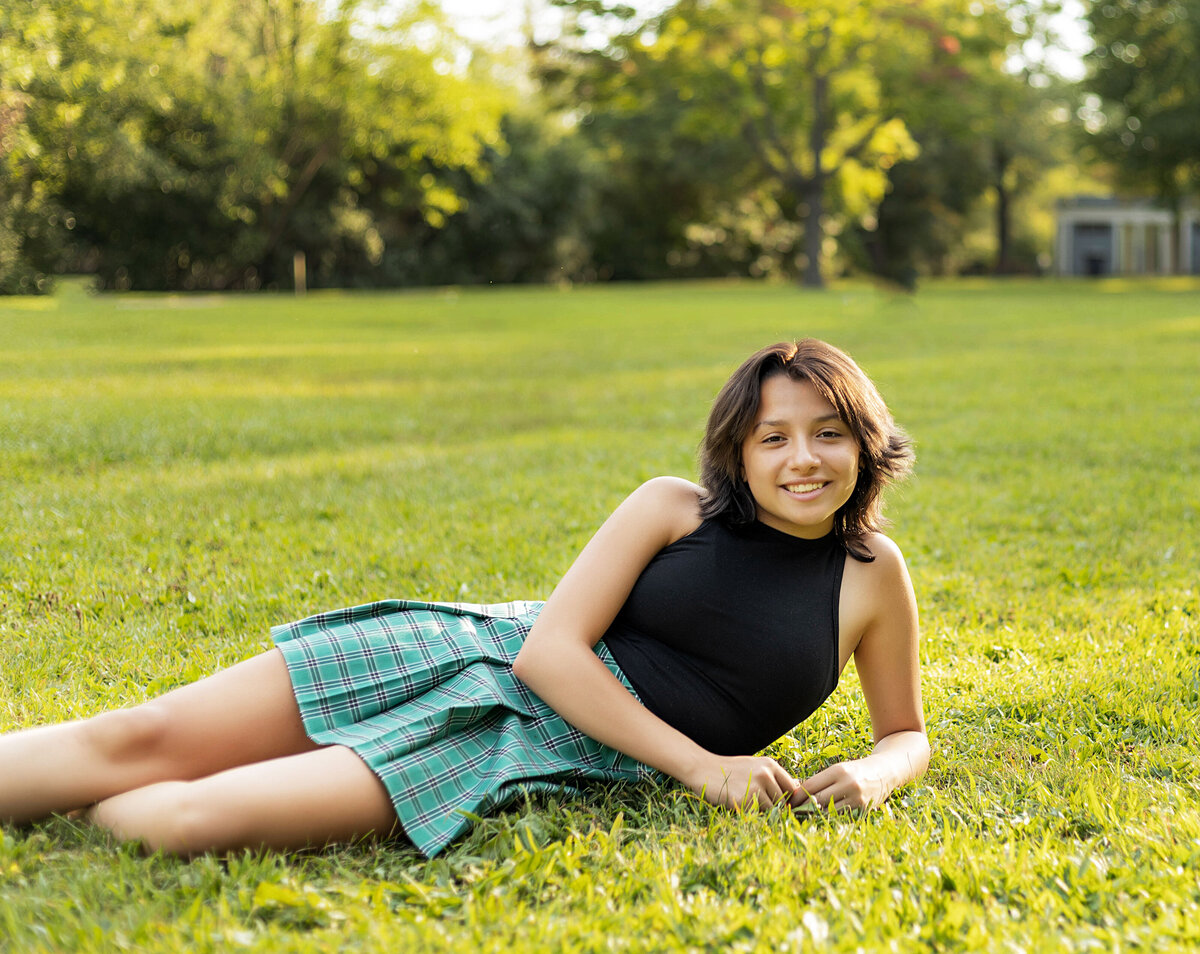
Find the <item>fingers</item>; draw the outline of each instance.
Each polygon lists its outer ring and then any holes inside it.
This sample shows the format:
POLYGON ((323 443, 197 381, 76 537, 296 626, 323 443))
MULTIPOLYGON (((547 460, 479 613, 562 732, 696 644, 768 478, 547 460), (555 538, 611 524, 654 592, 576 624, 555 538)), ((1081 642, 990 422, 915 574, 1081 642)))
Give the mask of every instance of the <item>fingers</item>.
POLYGON ((863 807, 854 803, 849 797, 839 795, 835 792, 827 790, 802 794, 798 799, 794 799, 790 804, 794 807, 816 812, 840 812, 863 807))
POLYGON ((815 786, 811 779, 801 784, 804 796, 799 803, 810 801, 819 808, 823 810, 829 810, 832 805, 834 810, 852 807, 850 795, 841 786, 835 783, 828 783, 822 786, 815 786))
POLYGON ((748 771, 744 776, 736 772, 731 773, 730 782, 725 791, 725 805, 737 811, 741 811, 754 808, 768 809, 782 795, 780 787, 772 774, 755 768, 748 771))
POLYGON ((718 790, 706 796, 713 803, 738 811, 757 808, 767 810, 782 801, 789 801, 793 796, 799 783, 772 759, 765 757, 740 757, 725 762, 721 767, 721 783, 718 790))
POLYGON ((772 760, 765 760, 756 767, 751 776, 751 787, 755 801, 760 809, 768 810, 780 801, 790 796, 791 790, 788 786, 789 777, 785 771, 772 760))
POLYGON ((823 808, 828 806, 830 800, 837 797, 836 784, 836 778, 832 777, 828 768, 801 782, 800 789, 804 795, 804 800, 812 800, 823 808))
POLYGON ((794 806, 810 800, 823 810, 869 809, 882 802, 886 795, 882 780, 877 774, 868 770, 863 760, 852 760, 830 766, 800 783, 802 794, 792 800, 794 806))
POLYGON ((764 779, 760 792, 767 797, 766 803, 760 802, 761 807, 768 809, 782 802, 790 802, 801 784, 773 759, 763 758, 763 765, 764 779))
POLYGON ((712 803, 738 812, 754 809, 769 810, 783 801, 795 808, 807 804, 823 811, 841 811, 871 808, 883 801, 888 791, 876 768, 867 760, 852 760, 831 765, 802 781, 797 781, 773 759, 766 757, 740 757, 719 760, 710 770, 707 783, 694 789, 712 803))

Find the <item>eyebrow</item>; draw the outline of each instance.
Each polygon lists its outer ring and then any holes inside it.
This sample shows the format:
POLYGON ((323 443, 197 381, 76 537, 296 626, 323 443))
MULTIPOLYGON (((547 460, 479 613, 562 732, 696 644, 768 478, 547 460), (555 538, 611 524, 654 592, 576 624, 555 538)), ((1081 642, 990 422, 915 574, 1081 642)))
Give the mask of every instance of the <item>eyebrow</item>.
MULTIPOLYGON (((764 427, 773 428, 783 426, 789 423, 787 420, 765 420, 757 423, 753 429, 757 430, 764 427)), ((814 418, 813 423, 822 423, 835 422, 845 425, 838 414, 835 413, 814 418)))

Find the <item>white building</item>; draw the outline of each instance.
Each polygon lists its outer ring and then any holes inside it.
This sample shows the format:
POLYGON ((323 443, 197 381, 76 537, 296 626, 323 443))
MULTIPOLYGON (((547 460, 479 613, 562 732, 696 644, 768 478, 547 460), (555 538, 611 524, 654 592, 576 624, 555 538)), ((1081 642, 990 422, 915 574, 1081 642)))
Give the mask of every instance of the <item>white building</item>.
POLYGON ((1178 217, 1173 212, 1150 201, 1080 196, 1058 201, 1057 210, 1056 270, 1059 275, 1101 276, 1106 275, 1200 274, 1200 205, 1194 202, 1184 204, 1178 217))

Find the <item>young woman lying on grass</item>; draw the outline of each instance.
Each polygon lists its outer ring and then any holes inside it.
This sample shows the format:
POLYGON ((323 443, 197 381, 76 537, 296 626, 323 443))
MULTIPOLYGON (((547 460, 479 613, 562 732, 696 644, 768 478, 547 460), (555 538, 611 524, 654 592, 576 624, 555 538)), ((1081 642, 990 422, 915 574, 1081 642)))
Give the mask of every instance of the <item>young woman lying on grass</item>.
POLYGON ((0 735, 0 819, 11 824, 78 809, 120 838, 181 855, 246 847, 298 848, 403 832, 424 854, 434 855, 471 825, 471 816, 495 810, 525 791, 666 773, 713 803, 735 809, 810 802, 838 809, 871 807, 925 771, 929 755, 920 697, 916 604, 903 557, 880 531, 883 486, 910 470, 912 451, 871 382, 846 354, 820 341, 767 347, 746 360, 714 402, 701 450, 701 486, 671 476, 652 479, 633 492, 599 529, 546 601, 475 605, 389 600, 321 614, 272 630, 276 648, 149 702, 80 721, 0 735), (876 739, 872 753, 797 780, 773 759, 754 754, 807 717, 828 697, 853 654, 876 739))

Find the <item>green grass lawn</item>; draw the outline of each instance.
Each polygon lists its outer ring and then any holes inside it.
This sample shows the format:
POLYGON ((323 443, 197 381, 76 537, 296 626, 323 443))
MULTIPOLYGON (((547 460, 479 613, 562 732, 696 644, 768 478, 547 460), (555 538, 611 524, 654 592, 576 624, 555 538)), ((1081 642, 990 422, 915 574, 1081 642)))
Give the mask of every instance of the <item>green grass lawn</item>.
MULTIPOLYGON (((695 448, 715 389, 752 349, 783 338, 817 335, 849 350, 875 379, 918 445, 917 477, 890 495, 893 535, 908 557, 922 611, 926 709, 935 755, 929 775, 868 816, 725 815, 672 786, 536 801, 485 822, 433 863, 393 844, 294 855, 254 854, 189 862, 142 856, 66 819, 1 833, 0 951, 454 950, 1181 950, 1200 946, 1200 761, 1196 746, 1200 684, 1200 282, 1145 282, 931 283, 913 298, 857 285, 814 294, 767 284, 702 284, 259 297, 88 296, 70 289, 54 299, 0 299, 0 732, 134 703, 266 648, 268 626, 319 610, 392 596, 481 601, 544 597, 605 514, 640 481, 663 472, 695 477, 695 448)), ((799 776, 869 749, 869 721, 850 670, 831 702, 772 750, 799 776)))

